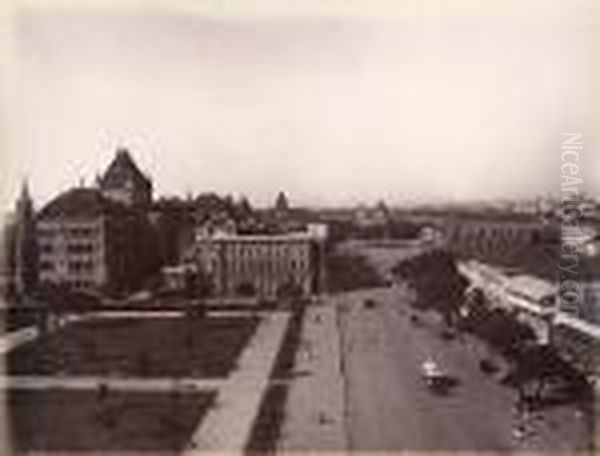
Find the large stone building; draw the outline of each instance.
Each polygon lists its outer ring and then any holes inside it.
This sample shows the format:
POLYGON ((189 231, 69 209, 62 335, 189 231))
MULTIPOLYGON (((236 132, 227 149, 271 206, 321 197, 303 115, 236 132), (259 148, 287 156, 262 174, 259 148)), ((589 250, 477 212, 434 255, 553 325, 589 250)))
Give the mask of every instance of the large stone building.
POLYGON ((309 225, 305 232, 278 234, 266 234, 244 235, 221 232, 212 233, 198 232, 195 243, 188 256, 188 261, 195 261, 203 272, 209 276, 213 286, 213 293, 218 296, 237 296, 242 295, 272 298, 286 294, 292 294, 308 296, 320 292, 324 287, 324 244, 327 234, 326 225, 309 225))
POLYGON ((37 229, 40 252, 39 270, 41 283, 65 284, 75 289, 101 288, 116 278, 117 271, 110 266, 109 262, 119 265, 123 262, 112 255, 120 255, 122 251, 116 243, 125 237, 120 235, 120 226, 126 213, 125 208, 105 198, 98 189, 82 188, 74 188, 60 195, 42 209, 38 217, 37 229))
POLYGON ((145 208, 151 201, 151 183, 139 170, 126 150, 120 149, 104 175, 98 179, 99 187, 89 188, 80 187, 71 189, 59 195, 41 210, 37 218, 37 237, 39 248, 39 277, 41 283, 63 284, 73 289, 118 291, 137 288, 148 270, 152 252, 149 228, 145 208))

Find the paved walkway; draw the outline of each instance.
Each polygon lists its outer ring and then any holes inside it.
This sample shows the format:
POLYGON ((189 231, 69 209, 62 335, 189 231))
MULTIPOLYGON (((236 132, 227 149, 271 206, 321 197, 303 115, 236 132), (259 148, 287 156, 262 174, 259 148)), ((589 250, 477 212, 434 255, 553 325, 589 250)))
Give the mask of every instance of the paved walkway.
MULTIPOLYGON (((138 311, 134 310, 127 311, 115 310, 103 310, 82 314, 81 319, 106 319, 111 318, 115 319, 128 318, 180 318, 185 315, 185 311, 179 310, 138 311)), ((271 312, 262 310, 248 309, 246 310, 208 310, 205 316, 212 317, 245 317, 251 315, 255 315, 259 316, 266 315, 271 312)))
MULTIPOLYGON (((15 348, 23 344, 36 339, 41 334, 37 326, 30 326, 15 330, 0 336, 0 355, 4 355, 15 348)), ((85 319, 85 315, 67 315, 57 320, 55 325, 49 330, 53 331, 61 328, 71 323, 85 319)))
POLYGON ((269 382, 269 377, 288 326, 290 316, 289 312, 274 312, 265 316, 252 339, 240 357, 237 368, 222 385, 215 404, 194 434, 183 454, 187 456, 203 455, 207 451, 224 451, 242 454, 250 437, 253 425, 258 413, 259 407, 269 382))
POLYGON ((12 331, 0 337, 0 355, 4 355, 13 349, 20 345, 37 338, 39 334, 39 330, 35 327, 27 327, 18 330, 12 331))
POLYGON ((291 381, 282 434, 277 448, 281 451, 325 451, 339 451, 347 449, 347 442, 344 418, 344 381, 341 370, 340 343, 336 319, 337 315, 336 306, 332 299, 324 299, 325 304, 306 308, 299 351, 296 356, 295 369, 296 377, 291 381))
POLYGON ((200 379, 194 378, 153 379, 141 378, 112 379, 104 377, 56 377, 34 376, 1 376, 0 381, 0 389, 31 389, 35 390, 54 389, 77 389, 81 390, 94 389, 104 385, 110 389, 130 391, 162 391, 185 390, 215 390, 219 388, 225 383, 226 379, 200 379))

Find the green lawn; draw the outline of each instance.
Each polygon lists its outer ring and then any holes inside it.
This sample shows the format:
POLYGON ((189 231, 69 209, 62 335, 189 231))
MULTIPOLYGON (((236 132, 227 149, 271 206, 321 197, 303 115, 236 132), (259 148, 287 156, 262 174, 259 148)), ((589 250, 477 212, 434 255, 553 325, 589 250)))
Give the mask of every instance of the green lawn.
POLYGON ((72 324, 61 330, 19 347, 8 354, 7 361, 9 375, 101 375, 121 377, 226 377, 235 366, 236 360, 254 333, 259 322, 259 317, 210 317, 203 319, 192 319, 184 317, 166 318, 111 318, 90 320, 72 324))
POLYGON ((154 451, 164 455, 166 451, 178 451, 184 447, 210 406, 216 393, 203 392, 185 393, 110 392, 102 398, 96 391, 39 390, 29 391, 15 390, 8 392, 5 401, 10 428, 8 432, 9 440, 6 451, 51 451, 59 453, 65 451, 154 451))

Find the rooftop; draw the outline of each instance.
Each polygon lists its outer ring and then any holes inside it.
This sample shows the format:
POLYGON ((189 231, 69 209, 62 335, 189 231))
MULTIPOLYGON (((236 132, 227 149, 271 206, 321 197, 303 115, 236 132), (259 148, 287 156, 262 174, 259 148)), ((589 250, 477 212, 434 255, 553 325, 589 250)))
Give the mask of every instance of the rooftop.
POLYGON ((101 187, 108 188, 121 187, 129 180, 134 180, 142 183, 146 185, 151 185, 150 181, 140 170, 127 149, 121 148, 117 150, 115 157, 100 180, 101 187))
POLYGON ((125 214, 129 210, 123 205, 113 201, 103 196, 99 189, 92 188, 74 188, 60 194, 40 210, 37 218, 48 219, 66 216, 75 217, 93 217, 108 213, 117 214, 125 214))

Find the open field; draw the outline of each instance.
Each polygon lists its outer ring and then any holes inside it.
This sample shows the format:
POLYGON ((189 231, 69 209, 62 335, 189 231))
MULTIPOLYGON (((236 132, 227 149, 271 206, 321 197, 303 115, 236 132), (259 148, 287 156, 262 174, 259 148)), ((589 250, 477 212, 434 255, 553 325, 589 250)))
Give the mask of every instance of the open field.
POLYGON ((6 393, 5 401, 10 427, 8 433, 10 440, 7 449, 25 451, 130 451, 175 452, 181 449, 187 442, 213 401, 216 394, 209 392, 121 392, 111 391, 103 395, 96 391, 72 391, 56 389, 52 390, 35 391, 12 390, 6 393))
POLYGON ((225 377, 235 366, 236 360, 254 333, 259 322, 260 317, 224 317, 197 319, 180 317, 158 318, 114 318, 87 320, 72 324, 55 333, 50 334, 16 348, 7 355, 7 367, 9 375, 78 375, 128 377, 225 377))

